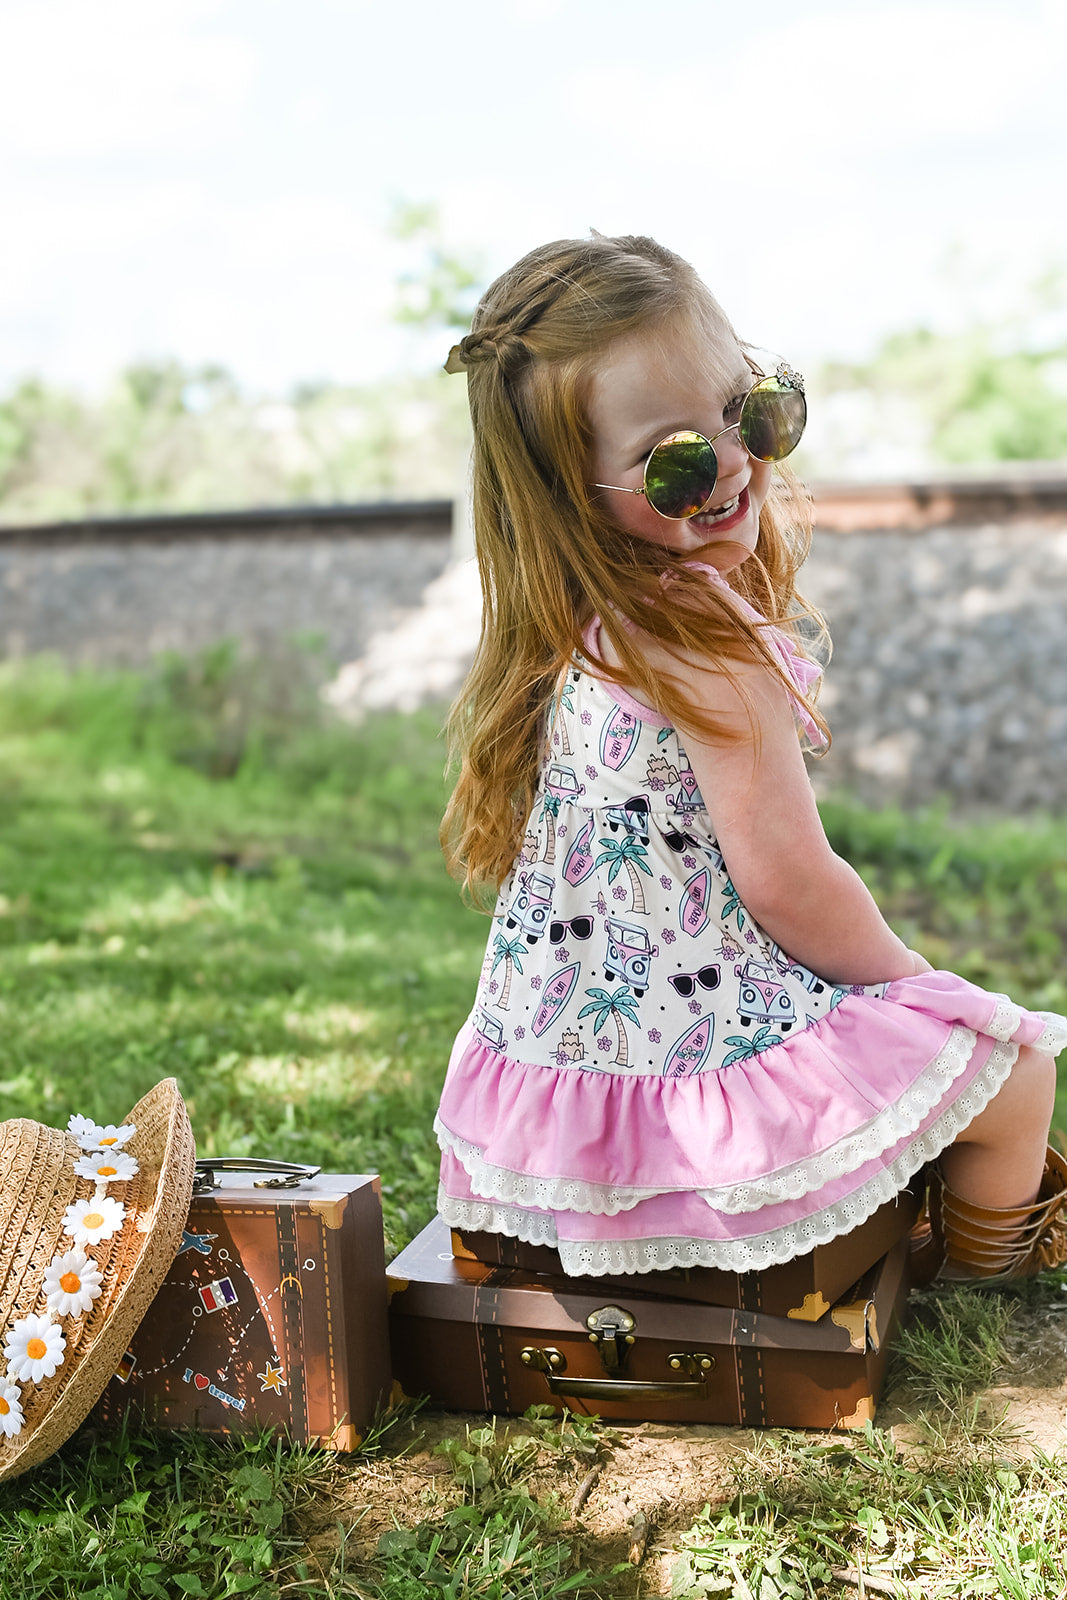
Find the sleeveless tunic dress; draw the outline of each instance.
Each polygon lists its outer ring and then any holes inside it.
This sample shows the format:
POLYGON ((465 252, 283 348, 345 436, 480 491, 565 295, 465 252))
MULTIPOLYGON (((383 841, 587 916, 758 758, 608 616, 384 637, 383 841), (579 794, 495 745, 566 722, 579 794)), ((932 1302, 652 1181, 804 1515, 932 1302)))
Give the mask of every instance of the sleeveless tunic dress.
MULTIPOLYGON (((952 1140, 998 1092, 1024 1043, 1055 1053, 1067 1045, 1067 1020, 1052 1013, 1027 1011, 948 972, 844 989, 793 960, 755 923, 734 889, 679 736, 659 715, 597 676, 576 656, 553 708, 540 780, 521 855, 500 892, 472 1015, 455 1041, 435 1127, 442 1154, 438 1209, 447 1224, 555 1246, 568 1275, 602 1275, 699 1266, 746 1272, 788 1260, 858 1226, 952 1140)), ((776 629, 769 640, 800 689, 819 673, 776 629)), ((801 741, 814 745, 819 732, 796 705, 801 741)))

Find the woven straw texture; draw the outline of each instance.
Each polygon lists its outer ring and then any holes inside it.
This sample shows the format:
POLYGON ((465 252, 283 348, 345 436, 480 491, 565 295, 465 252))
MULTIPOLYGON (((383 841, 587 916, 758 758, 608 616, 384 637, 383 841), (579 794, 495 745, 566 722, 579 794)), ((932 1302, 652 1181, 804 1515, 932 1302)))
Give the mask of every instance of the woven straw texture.
MULTIPOLYGON (((21 1386, 24 1426, 16 1437, 0 1440, 0 1479, 12 1477, 45 1460, 72 1434, 103 1392, 178 1251, 191 1200, 195 1151, 188 1115, 174 1079, 163 1080, 122 1119, 137 1126, 125 1149, 138 1160, 139 1173, 108 1191, 127 1208, 123 1227, 112 1237, 86 1249, 102 1272, 102 1291, 87 1314, 60 1319, 66 1348, 63 1362, 51 1379, 21 1386)), ((23 1118, 0 1123, 0 1340, 15 1319, 47 1310, 42 1292, 43 1274, 54 1256, 71 1248, 72 1241, 62 1232, 65 1207, 95 1194, 94 1180, 77 1176, 72 1165, 81 1152, 73 1136, 23 1118)))

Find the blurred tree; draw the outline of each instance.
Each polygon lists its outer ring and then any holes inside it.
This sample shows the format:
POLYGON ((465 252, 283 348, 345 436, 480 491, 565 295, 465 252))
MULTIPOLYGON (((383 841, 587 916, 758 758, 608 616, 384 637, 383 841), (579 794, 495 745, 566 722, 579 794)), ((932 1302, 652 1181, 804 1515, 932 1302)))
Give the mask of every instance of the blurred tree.
POLYGON ((870 362, 827 364, 819 374, 818 385, 824 394, 862 391, 884 402, 905 401, 924 421, 929 453, 944 462, 975 463, 983 461, 1061 459, 1067 457, 1067 271, 1060 269, 1033 285, 1023 306, 1012 316, 998 321, 976 319, 957 333, 936 333, 925 327, 894 333, 884 339, 870 362))
POLYGON ((451 496, 469 444, 465 386, 440 371, 444 339, 467 327, 482 278, 477 262, 445 248, 437 212, 432 205, 403 204, 397 208, 389 231, 406 249, 407 263, 397 278, 396 320, 417 331, 419 357, 428 356, 424 369, 366 386, 321 382, 297 384, 286 397, 249 396, 226 369, 214 363, 186 366, 175 360, 141 361, 125 367, 102 398, 90 398, 29 378, 0 400, 0 517, 10 523, 67 519, 103 512, 176 511, 315 501, 330 502, 386 498, 418 499, 451 496))
POLYGON ((466 331, 484 283, 484 268, 479 258, 450 252, 443 242, 439 213, 435 205, 427 203, 399 202, 394 209, 389 231, 394 239, 415 246, 418 252, 417 266, 399 274, 397 282, 398 300, 394 316, 399 323, 416 326, 427 331, 445 330, 466 331))

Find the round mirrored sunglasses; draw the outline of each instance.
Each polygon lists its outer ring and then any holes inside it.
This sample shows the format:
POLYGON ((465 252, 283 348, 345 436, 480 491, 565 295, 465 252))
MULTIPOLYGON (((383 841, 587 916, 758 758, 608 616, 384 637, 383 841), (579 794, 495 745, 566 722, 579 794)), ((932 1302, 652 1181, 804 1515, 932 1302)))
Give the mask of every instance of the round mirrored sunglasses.
POLYGON ((807 409, 802 376, 782 362, 773 375, 759 378, 744 399, 737 422, 724 428, 710 439, 694 430, 682 430, 668 436, 653 448, 645 465, 643 486, 638 489, 598 483, 594 487, 646 496, 650 506, 665 519, 682 520, 697 515, 708 506, 717 481, 719 465, 713 443, 735 429, 749 454, 762 462, 782 461, 797 447, 806 425, 807 409))

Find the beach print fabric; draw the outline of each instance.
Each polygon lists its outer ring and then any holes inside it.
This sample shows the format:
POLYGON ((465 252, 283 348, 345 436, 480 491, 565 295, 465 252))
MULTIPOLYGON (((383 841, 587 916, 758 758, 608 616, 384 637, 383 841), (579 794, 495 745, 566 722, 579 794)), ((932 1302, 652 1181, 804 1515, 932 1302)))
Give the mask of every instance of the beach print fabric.
MULTIPOLYGON (((1058 1051, 1067 1041, 1067 1022, 1048 1013, 1029 1013, 948 973, 844 989, 795 962, 754 922, 731 883, 682 742, 663 719, 591 673, 580 657, 567 673, 552 711, 540 783, 520 857, 499 895, 472 1015, 456 1042, 436 1124, 442 1155, 439 1211, 452 1226, 494 1231, 559 1247, 566 1272, 595 1274, 701 1264, 741 1271, 786 1260, 861 1223, 964 1127, 1000 1088, 1023 1042, 1058 1051)), ((778 634, 771 640, 802 689, 817 671, 778 634)), ((797 708, 801 737, 818 737, 797 708)))

